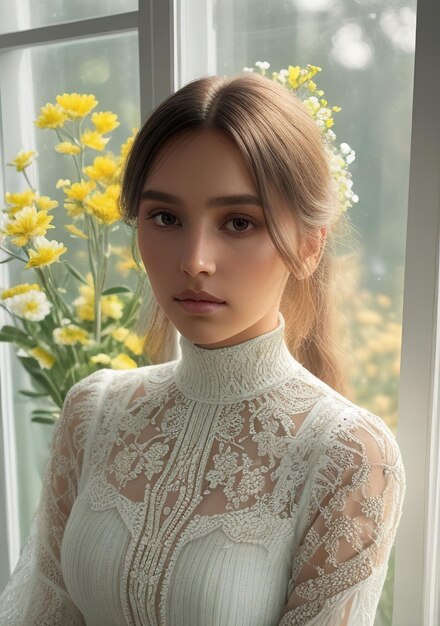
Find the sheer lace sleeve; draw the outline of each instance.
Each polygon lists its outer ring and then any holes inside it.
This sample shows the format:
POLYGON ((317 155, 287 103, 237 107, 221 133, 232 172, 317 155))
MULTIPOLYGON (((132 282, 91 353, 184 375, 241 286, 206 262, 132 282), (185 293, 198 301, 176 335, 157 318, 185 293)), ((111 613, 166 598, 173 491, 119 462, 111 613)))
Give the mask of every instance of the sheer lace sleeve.
POLYGON ((60 417, 53 432, 50 458, 45 470, 39 505, 32 521, 30 533, 14 571, 0 599, 0 623, 4 626, 34 626, 38 625, 55 626, 85 626, 85 621, 71 600, 64 585, 60 562, 60 552, 65 526, 73 503, 76 497, 82 467, 85 443, 91 422, 97 411, 98 404, 107 370, 99 370, 74 385, 67 394, 60 417))
POLYGON ((393 434, 377 416, 363 411, 361 416, 352 420, 349 413, 328 434, 317 461, 315 478, 308 502, 307 521, 293 562, 288 601, 279 626, 373 626, 376 611, 387 570, 389 556, 401 514, 405 488, 405 476, 400 452, 393 434))

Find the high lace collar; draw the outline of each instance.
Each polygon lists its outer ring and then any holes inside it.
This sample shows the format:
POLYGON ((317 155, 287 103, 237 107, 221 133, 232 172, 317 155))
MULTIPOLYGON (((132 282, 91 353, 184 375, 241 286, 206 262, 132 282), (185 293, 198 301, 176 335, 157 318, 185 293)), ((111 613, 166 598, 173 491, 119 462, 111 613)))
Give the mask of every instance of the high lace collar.
POLYGON ((179 341, 181 352, 175 371, 175 379, 177 387, 186 397, 196 400, 216 402, 233 402, 254 396, 294 376, 302 366, 289 352, 284 336, 285 322, 283 315, 278 311, 278 326, 271 331, 235 345, 219 348, 210 349, 199 347, 181 335, 179 341))

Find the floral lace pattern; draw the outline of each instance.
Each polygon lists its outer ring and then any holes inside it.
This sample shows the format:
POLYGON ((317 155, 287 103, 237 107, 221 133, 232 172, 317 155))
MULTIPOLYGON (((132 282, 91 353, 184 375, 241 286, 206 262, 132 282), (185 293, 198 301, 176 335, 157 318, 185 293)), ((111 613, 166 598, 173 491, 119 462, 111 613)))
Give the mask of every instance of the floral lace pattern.
POLYGON ((46 472, 40 506, 33 523, 31 535, 0 602, 1 624, 99 625, 199 626, 216 623, 228 626, 290 626, 295 625, 372 626, 406 492, 404 469, 395 438, 380 418, 346 400, 315 377, 291 357, 284 342, 284 320, 280 312, 277 329, 236 346, 212 350, 202 349, 181 337, 182 358, 166 364, 125 371, 100 370, 71 388, 54 434, 52 453, 46 472))

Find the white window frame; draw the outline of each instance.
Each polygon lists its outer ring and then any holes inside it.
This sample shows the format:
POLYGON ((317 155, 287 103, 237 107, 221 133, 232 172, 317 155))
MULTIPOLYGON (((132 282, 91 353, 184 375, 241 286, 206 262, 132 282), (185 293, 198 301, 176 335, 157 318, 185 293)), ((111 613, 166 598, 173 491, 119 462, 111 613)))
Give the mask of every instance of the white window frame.
MULTIPOLYGON (((436 31, 440 18, 440 6, 432 0, 418 0, 411 154, 404 289, 402 346, 397 440, 403 455, 407 479, 407 490, 401 522, 396 536, 393 626, 437 626, 440 622, 440 548, 439 541, 440 517, 440 339, 439 335, 440 249, 440 85, 436 78, 436 60, 440 59, 440 39, 436 31)), ((181 43, 184 39, 185 17, 205 6, 203 22, 208 25, 213 0, 139 0, 139 11, 96 19, 91 19, 3 35, 0 35, 0 51, 130 30, 138 30, 141 107, 142 120, 170 93, 193 77, 212 72, 212 46, 204 57, 194 55, 203 64, 193 68, 190 56, 184 60, 181 43)), ((15 472, 13 456, 5 454, 11 434, 4 422, 12 405, 12 393, 7 374, 9 351, 0 343, 0 385, 2 422, 0 426, 0 466, 8 471, 1 472, 0 495, 0 535, 8 538, 9 561, 0 560, 0 580, 12 566, 18 548, 10 545, 16 535, 10 513, 13 508, 14 485, 8 484, 15 472)), ((206 44, 206 34, 199 29, 198 50, 206 44)))

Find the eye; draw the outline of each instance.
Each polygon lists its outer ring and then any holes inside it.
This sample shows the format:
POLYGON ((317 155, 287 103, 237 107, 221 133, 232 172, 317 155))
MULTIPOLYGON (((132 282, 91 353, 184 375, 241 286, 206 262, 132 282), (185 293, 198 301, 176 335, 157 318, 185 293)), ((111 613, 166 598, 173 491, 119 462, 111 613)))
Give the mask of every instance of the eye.
MULTIPOLYGON (((155 211, 150 214, 146 219, 152 219, 158 216, 160 216, 164 215, 175 219, 174 215, 168 212, 164 211, 155 211)), ((175 225, 173 224, 167 223, 160 225, 160 224, 156 222, 154 223, 158 226, 162 226, 175 225)))
POLYGON ((239 227, 238 230, 235 230, 234 233, 239 235, 244 234, 246 234, 255 228, 255 223, 252 221, 244 217, 240 216, 236 216, 229 220, 228 221, 227 223, 232 222, 238 223, 239 227), (252 225, 253 228, 249 229, 251 230, 246 230, 240 227, 240 224, 245 226, 248 225, 252 225))

